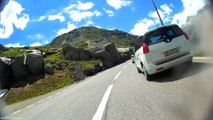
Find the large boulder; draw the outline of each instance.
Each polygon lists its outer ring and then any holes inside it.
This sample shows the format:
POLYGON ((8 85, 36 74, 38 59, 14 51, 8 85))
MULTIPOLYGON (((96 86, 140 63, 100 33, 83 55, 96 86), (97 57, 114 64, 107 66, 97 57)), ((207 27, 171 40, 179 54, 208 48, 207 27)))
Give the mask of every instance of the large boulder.
POLYGON ((14 78, 24 78, 29 76, 30 75, 38 75, 43 73, 44 69, 44 60, 42 54, 39 50, 30 50, 32 51, 27 51, 27 54, 21 55, 17 57, 13 60, 11 64, 12 68, 12 71, 14 78))
POLYGON ((52 48, 48 50, 45 54, 46 55, 50 55, 58 53, 62 50, 58 48, 52 48))
POLYGON ((131 55, 133 54, 133 49, 131 48, 119 48, 117 49, 121 56, 122 61, 125 61, 131 59, 131 55))
POLYGON ((28 70, 25 60, 26 62, 26 57, 23 55, 21 55, 17 57, 12 61, 11 65, 12 67, 12 71, 14 78, 22 78, 28 76, 30 73, 29 68, 28 70))
POLYGON ((45 67, 45 72, 48 74, 54 74, 54 70, 51 64, 46 64, 45 67))
POLYGON ((11 79, 10 78, 11 74, 11 70, 10 66, 11 62, 11 59, 3 57, 0 57, 0 89, 3 89, 8 87, 11 79))
POLYGON ((91 52, 91 55, 93 58, 105 60, 111 60, 111 56, 110 53, 105 50, 101 50, 97 51, 91 52))
POLYGON ((106 44, 105 46, 105 50, 110 53, 111 59, 113 63, 117 65, 117 64, 121 63, 121 57, 116 48, 114 43, 109 43, 111 44, 106 44))
POLYGON ((30 69, 33 74, 39 74, 43 73, 44 69, 44 60, 42 54, 39 50, 35 50, 35 51, 28 53, 27 54, 26 63, 27 65, 30 69))
POLYGON ((67 41, 63 42, 62 47, 62 53, 64 57, 64 59, 69 60, 77 60, 75 61, 84 60, 88 60, 90 56, 88 51, 86 51, 80 48, 76 48, 72 46, 67 42, 65 42, 67 41))
POLYGON ((89 51, 90 51, 90 53, 93 58, 102 59, 103 63, 103 66, 105 66, 105 68, 109 68, 122 62, 121 59, 121 57, 116 48, 114 44, 109 41, 105 40, 101 41, 95 41, 91 43, 90 44, 89 48, 86 49, 89 51))

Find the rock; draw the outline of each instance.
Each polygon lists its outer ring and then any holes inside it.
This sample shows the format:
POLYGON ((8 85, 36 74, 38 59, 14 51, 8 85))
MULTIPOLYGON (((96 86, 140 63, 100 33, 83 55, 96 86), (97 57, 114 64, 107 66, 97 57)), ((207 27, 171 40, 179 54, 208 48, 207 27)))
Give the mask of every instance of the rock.
POLYGON ((52 66, 53 65, 47 64, 45 66, 45 72, 48 74, 53 74, 54 72, 54 70, 52 66))
POLYGON ((11 59, 3 57, 0 57, 0 89, 4 89, 9 87, 9 83, 11 82, 10 79, 11 81, 10 75, 11 77, 11 69, 10 65, 11 63, 11 59))
POLYGON ((74 77, 75 82, 76 81, 79 81, 85 79, 85 76, 83 72, 82 65, 80 63, 76 63, 74 69, 74 71, 72 73, 74 77))
POLYGON ((105 50, 98 50, 100 51, 91 52, 91 55, 93 58, 105 60, 111 60, 111 55, 109 54, 110 53, 105 50))
POLYGON ((103 67, 102 64, 96 64, 98 65, 94 65, 94 72, 95 74, 99 72, 103 71, 103 67))
POLYGON ((112 62, 116 65, 120 63, 121 63, 121 57, 116 48, 114 44, 115 43, 111 43, 106 45, 105 46, 105 50, 110 53, 111 58, 112 62))
POLYGON ((41 51, 37 50, 29 50, 26 55, 22 55, 17 57, 13 60, 11 65, 12 67, 12 72, 15 79, 18 78, 25 78, 31 75, 39 75, 43 73, 44 71, 44 61, 41 51))
POLYGON ((103 40, 105 41, 99 41, 91 43, 89 48, 85 49, 90 51, 91 55, 94 58, 101 59, 106 62, 105 67, 108 67, 116 65, 120 63, 121 63, 121 57, 116 48, 114 44, 109 41, 103 40))
POLYGON ((14 78, 20 78, 27 77, 30 73, 30 71, 27 66, 25 62, 25 58, 26 59, 24 55, 22 55, 17 57, 12 61, 11 65, 12 67, 12 71, 14 78))
POLYGON ((50 55, 58 53, 62 50, 57 48, 56 48, 52 48, 46 52, 45 55, 50 55))
POLYGON ((89 58, 90 57, 88 52, 80 48, 76 48, 71 46, 69 43, 65 42, 63 42, 62 47, 62 53, 65 59, 68 60, 77 60, 75 61, 84 60, 88 60, 89 58))
POLYGON ((107 61, 103 61, 103 67, 104 71, 106 69, 108 69, 114 66, 114 63, 111 61, 109 61, 105 60, 107 61))
POLYGON ((121 57, 121 58, 123 62, 130 59, 131 58, 131 54, 133 54, 133 49, 131 48, 118 48, 118 52, 120 53, 121 57))
POLYGON ((128 60, 129 59, 130 59, 128 54, 122 53, 121 54, 121 58, 123 62, 128 60))
POLYGON ((40 74, 44 72, 44 61, 43 56, 41 52, 37 50, 34 51, 29 53, 27 53, 26 63, 27 65, 30 69, 33 74, 40 74))
POLYGON ((1 43, 0 46, 0 51, 6 51, 7 50, 1 43))

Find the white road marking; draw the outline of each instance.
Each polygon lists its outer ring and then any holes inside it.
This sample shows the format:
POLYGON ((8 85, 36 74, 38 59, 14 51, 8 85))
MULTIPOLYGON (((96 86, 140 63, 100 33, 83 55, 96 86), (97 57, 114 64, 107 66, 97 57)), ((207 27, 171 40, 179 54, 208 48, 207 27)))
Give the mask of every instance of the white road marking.
POLYGON ((49 99, 53 97, 54 96, 50 96, 46 99, 49 99))
POLYGON ((34 106, 34 104, 32 104, 28 106, 25 108, 29 108, 34 106))
POLYGON ((94 115, 92 120, 101 120, 102 118, 102 116, 103 114, 107 103, 112 89, 113 87, 113 85, 110 85, 107 89, 104 95, 98 108, 95 114, 96 115, 94 115))
POLYGON ((23 110, 19 110, 13 113, 11 114, 17 114, 17 113, 22 111, 23 110))
POLYGON ((46 100, 44 99, 41 100, 37 102, 40 103, 46 100))
POLYGON ((125 65, 123 68, 123 70, 127 68, 128 65, 125 65))
POLYGON ((194 60, 212 60, 213 58, 211 57, 193 57, 194 60))
POLYGON ((113 81, 117 79, 122 72, 121 70, 115 77, 113 80, 113 81))

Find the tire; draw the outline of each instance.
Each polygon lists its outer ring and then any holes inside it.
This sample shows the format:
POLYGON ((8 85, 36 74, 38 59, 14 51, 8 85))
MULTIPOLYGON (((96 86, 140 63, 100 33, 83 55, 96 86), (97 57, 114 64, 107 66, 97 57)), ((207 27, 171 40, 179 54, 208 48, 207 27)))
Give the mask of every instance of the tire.
POLYGON ((143 73, 145 77, 146 80, 151 81, 152 77, 152 75, 148 74, 143 64, 143 73))
POLYGON ((142 72, 137 66, 137 69, 138 73, 142 73, 142 72))

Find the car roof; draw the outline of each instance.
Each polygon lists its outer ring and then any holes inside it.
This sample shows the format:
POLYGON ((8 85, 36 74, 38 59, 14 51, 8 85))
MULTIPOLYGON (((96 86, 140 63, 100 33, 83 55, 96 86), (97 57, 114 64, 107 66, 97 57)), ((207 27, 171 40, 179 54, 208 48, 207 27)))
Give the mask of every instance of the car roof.
POLYGON ((162 29, 165 28, 176 26, 179 27, 177 24, 171 24, 169 25, 168 25, 156 28, 145 33, 143 37, 143 43, 145 40, 145 38, 146 40, 149 35, 151 33, 162 29))
POLYGON ((172 24, 168 25, 156 28, 149 31, 144 34, 144 37, 147 33, 148 34, 155 31, 160 30, 160 29, 174 26, 179 26, 176 24, 172 24))

